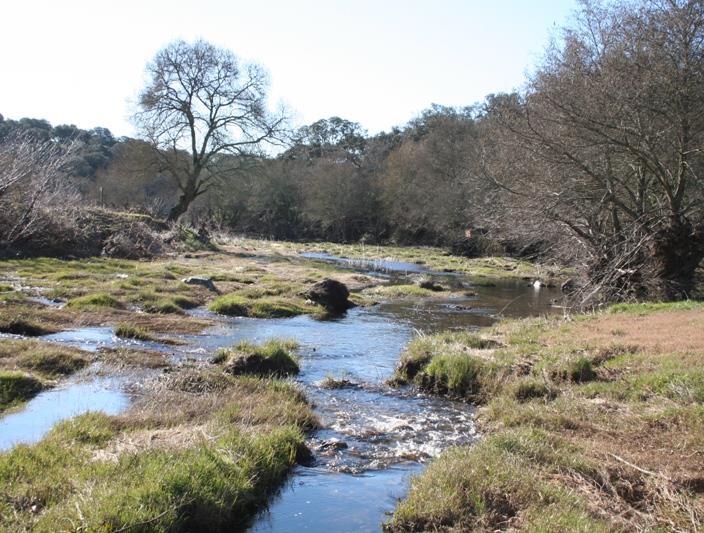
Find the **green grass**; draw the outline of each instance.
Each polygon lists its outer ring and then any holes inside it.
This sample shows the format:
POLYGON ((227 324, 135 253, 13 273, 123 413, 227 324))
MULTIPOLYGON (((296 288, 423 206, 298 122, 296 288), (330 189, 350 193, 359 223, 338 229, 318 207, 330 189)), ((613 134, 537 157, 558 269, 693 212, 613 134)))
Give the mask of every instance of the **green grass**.
POLYGON ((0 530, 29 530, 43 532, 62 530, 100 531, 221 531, 244 530, 248 522, 280 485, 295 462, 305 451, 303 431, 317 424, 300 391, 288 383, 192 372, 176 375, 160 383, 167 388, 146 391, 151 397, 133 408, 133 412, 120 417, 89 413, 58 424, 43 440, 33 446, 20 445, 0 455, 0 530), (101 450, 114 450, 113 445, 144 431, 171 428, 178 428, 176 435, 193 434, 183 444, 151 446, 148 439, 136 447, 102 457, 101 450))
POLYGON ((20 372, 10 372, 0 370, 0 412, 30 399, 40 392, 44 387, 41 381, 34 377, 20 372))
POLYGON ((182 314, 184 310, 171 299, 161 299, 154 302, 148 303, 144 305, 144 310, 149 313, 164 314, 182 314))
POLYGON ((44 441, 34 447, 20 446, 0 457, 0 490, 6 498, 0 504, 0 525, 9 529, 30 525, 33 531, 54 531, 58 528, 89 530, 139 529, 153 531, 229 530, 242 528, 272 490, 277 487, 295 461, 303 440, 300 430, 291 426, 274 430, 267 434, 249 435, 235 427, 227 428, 213 441, 203 441, 185 450, 160 450, 124 455, 116 462, 93 462, 89 451, 114 435, 109 419, 98 415, 84 415, 56 427, 44 441), (23 511, 21 502, 31 502, 44 511, 33 517, 31 511, 23 511), (13 504, 7 502, 19 502, 19 516, 10 515, 13 504))
POLYGON ((248 374, 286 376, 298 373, 300 369, 295 352, 298 348, 296 341, 272 339, 258 345, 243 341, 232 347, 218 350, 213 360, 214 363, 224 365, 226 372, 237 374, 248 374))
POLYGON ((367 293, 382 296, 399 298, 408 297, 415 297, 424 298, 438 296, 438 292, 412 284, 401 284, 399 285, 392 285, 376 287, 367 291, 367 293))
POLYGON ((74 309, 110 308, 117 309, 124 307, 122 303, 114 297, 106 293, 94 293, 68 300, 67 307, 74 309))
POLYGON ((615 304, 609 307, 609 312, 614 313, 622 313, 644 315, 665 311, 689 311, 704 308, 704 302, 689 300, 674 302, 657 302, 635 303, 627 303, 615 304))
POLYGON ((278 297, 264 297, 255 299, 251 299, 238 294, 229 294, 218 297, 211 302, 208 307, 211 311, 225 315, 258 318, 283 318, 312 313, 320 312, 319 306, 306 306, 296 300, 278 297))
POLYGON ((125 323, 119 323, 115 329, 115 334, 117 337, 137 340, 146 341, 153 341, 155 338, 150 331, 145 328, 125 323))
POLYGON ((494 365, 490 365, 486 359, 469 351, 472 350, 479 351, 493 349, 498 345, 496 341, 465 332, 451 332, 420 337, 409 343, 402 355, 391 382, 395 384, 413 383, 424 390, 438 394, 466 400, 479 401, 487 388, 492 391, 496 386, 493 382, 497 375, 494 365))
POLYGON ((15 290, 13 286, 12 285, 4 284, 0 283, 0 292, 12 292, 15 290))
POLYGON ((504 321, 485 334, 488 345, 472 334, 452 332, 421 337, 408 344, 397 370, 396 381, 415 384, 424 390, 478 403, 477 422, 484 437, 475 445, 458 447, 440 455, 413 481, 407 498, 400 502, 386 529, 393 531, 448 530, 598 531, 632 529, 657 530, 689 529, 702 523, 690 510, 701 509, 702 497, 683 486, 663 486, 663 479, 698 478, 701 468, 697 458, 704 444, 704 368, 701 351, 684 346, 683 351, 664 352, 658 340, 638 337, 639 346, 625 333, 634 329, 630 319, 642 329, 663 318, 649 315, 674 309, 691 312, 691 318, 684 319, 695 335, 703 307, 687 303, 679 305, 646 304, 630 305, 617 311, 634 316, 617 318, 624 329, 612 339, 588 334, 590 321, 595 321, 595 330, 607 331, 614 311, 571 317, 504 321), (620 457, 638 466, 631 468, 620 457))
POLYGON ((11 370, 23 370, 38 374, 44 379, 52 379, 71 374, 83 368, 89 364, 90 358, 88 354, 78 349, 29 339, 0 339, 0 369, 11 370))
POLYGON ((608 525, 590 512, 587 500, 545 480, 546 475, 568 474, 586 477, 598 477, 595 467, 588 463, 570 460, 579 452, 559 439, 539 430, 512 430, 497 436, 490 436, 471 447, 454 448, 433 461, 423 474, 413 478, 408 496, 399 505, 385 529, 389 531, 482 530, 501 530, 520 514, 523 521, 520 528, 530 531, 604 531, 609 529, 608 525))

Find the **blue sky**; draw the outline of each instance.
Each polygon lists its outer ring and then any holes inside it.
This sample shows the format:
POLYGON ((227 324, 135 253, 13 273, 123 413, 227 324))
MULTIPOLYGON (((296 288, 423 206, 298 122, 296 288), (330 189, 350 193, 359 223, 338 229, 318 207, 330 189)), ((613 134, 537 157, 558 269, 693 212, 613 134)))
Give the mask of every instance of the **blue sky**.
POLYGON ((333 115, 356 121, 373 133, 403 124, 432 103, 466 106, 482 99, 486 94, 519 88, 540 57, 549 39, 577 7, 577 0, 363 0, 257 1, 221 0, 85 1, 25 0, 3 3, 0 36, 0 113, 10 118, 30 117, 45 118, 54 123, 74 123, 83 128, 105 126, 118 136, 135 134, 128 120, 135 97, 144 82, 144 66, 159 48, 175 38, 203 38, 231 50, 241 57, 262 64, 271 72, 271 104, 282 101, 292 110, 299 125, 333 115))

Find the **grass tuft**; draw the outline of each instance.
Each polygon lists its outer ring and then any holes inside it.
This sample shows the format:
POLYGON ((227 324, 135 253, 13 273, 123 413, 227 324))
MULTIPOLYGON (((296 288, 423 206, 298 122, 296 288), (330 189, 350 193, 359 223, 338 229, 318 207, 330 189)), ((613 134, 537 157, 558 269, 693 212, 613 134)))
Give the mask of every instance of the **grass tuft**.
POLYGON ((42 383, 34 377, 20 372, 16 372, 0 371, 0 412, 8 408, 30 399, 40 392, 44 388, 42 383))
POLYGON ((299 372, 299 367, 295 353, 299 345, 293 340, 270 340, 258 346, 244 340, 233 347, 218 350, 213 361, 218 364, 224 365, 226 372, 236 375, 241 374, 288 376, 299 372))
POLYGON ((126 323, 119 323, 115 329, 115 334, 117 337, 144 341, 152 341, 156 339, 148 330, 142 327, 136 326, 126 323))
POLYGON ((112 296, 106 293, 94 293, 68 300, 67 307, 74 309, 109 308, 118 309, 123 307, 122 303, 112 296))

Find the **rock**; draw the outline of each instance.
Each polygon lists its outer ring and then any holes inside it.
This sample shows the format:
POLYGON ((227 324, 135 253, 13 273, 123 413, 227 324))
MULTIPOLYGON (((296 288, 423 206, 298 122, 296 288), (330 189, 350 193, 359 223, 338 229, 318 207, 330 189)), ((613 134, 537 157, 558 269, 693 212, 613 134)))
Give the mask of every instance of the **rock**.
POLYGON ((302 294, 305 298, 323 306, 327 310, 334 313, 342 313, 348 309, 356 305, 349 300, 349 291, 345 284, 333 279, 326 279, 315 284, 302 294))
POLYGON ((191 276, 182 280, 183 283, 190 285, 199 285, 213 292, 219 293, 220 292, 216 287, 213 282, 210 278, 204 277, 191 276))
POLYGON ((572 292, 576 289, 576 283, 574 279, 570 278, 564 282, 562 283, 560 288, 563 293, 567 293, 572 292))
POLYGON ((416 283, 420 288, 430 290, 436 292, 444 291, 444 287, 436 283, 432 280, 427 278, 420 278, 416 283))
POLYGON ((317 449, 320 451, 326 451, 326 452, 343 450, 348 448, 348 446, 345 442, 335 439, 328 440, 322 441, 319 445, 317 449))

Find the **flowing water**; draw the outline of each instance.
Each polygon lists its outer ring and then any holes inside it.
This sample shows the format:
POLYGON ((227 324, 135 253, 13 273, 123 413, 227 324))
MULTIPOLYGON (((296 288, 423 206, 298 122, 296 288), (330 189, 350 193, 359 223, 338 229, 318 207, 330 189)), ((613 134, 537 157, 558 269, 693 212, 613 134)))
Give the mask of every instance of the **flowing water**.
MULTIPOLYGON (((477 329, 491 325, 498 316, 527 316, 548 313, 556 291, 534 288, 526 281, 480 285, 460 276, 429 272, 423 265, 378 260, 360 261, 309 252, 307 258, 329 262, 406 283, 409 274, 430 276, 475 295, 458 298, 400 300, 352 310, 338 319, 320 320, 305 316, 283 319, 224 318, 200 309, 194 312, 216 318, 218 325, 199 335, 184 336, 185 345, 176 347, 116 339, 111 328, 88 328, 47 336, 47 340, 66 343, 90 350, 127 343, 170 352, 174 362, 185 359, 208 360, 217 348, 245 340, 259 342, 271 338, 295 338, 301 345, 301 374, 297 377, 325 426, 309 438, 316 460, 309 466, 299 466, 267 510, 259 515, 250 529, 257 532, 312 531, 377 531, 399 498, 405 494, 410 476, 421 471, 425 462, 452 445, 470 443, 477 438, 471 406, 416 393, 408 388, 395 389, 386 384, 406 344, 421 332, 426 334, 449 329, 477 329), (346 380, 341 388, 328 389, 321 386, 326 377, 346 380)), ((91 408, 113 413, 125 408, 129 400, 116 379, 92 378, 86 382, 77 381, 40 394, 22 411, 0 418, 0 449, 6 449, 16 442, 37 441, 56 421, 91 408)))

